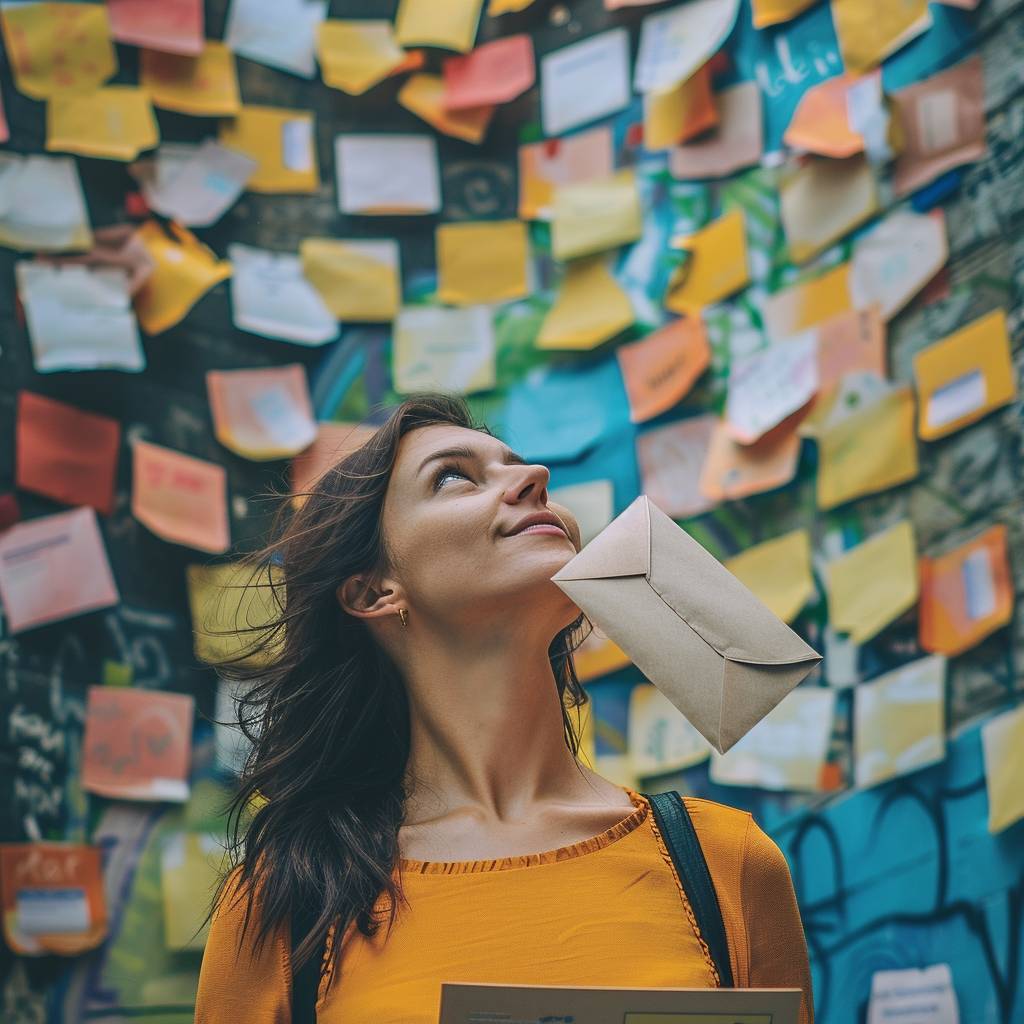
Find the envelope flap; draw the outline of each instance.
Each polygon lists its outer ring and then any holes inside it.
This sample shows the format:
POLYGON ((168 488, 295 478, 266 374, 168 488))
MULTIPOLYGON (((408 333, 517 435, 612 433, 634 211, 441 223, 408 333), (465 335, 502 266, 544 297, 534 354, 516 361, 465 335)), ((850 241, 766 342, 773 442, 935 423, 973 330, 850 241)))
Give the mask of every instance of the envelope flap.
POLYGON ((647 495, 641 495, 551 578, 555 582, 641 575, 649 574, 651 545, 649 509, 647 495))
POLYGON ((715 558, 653 504, 650 511, 651 557, 650 585, 669 606, 708 644, 724 657, 753 665, 779 665, 822 660, 820 656, 715 558))

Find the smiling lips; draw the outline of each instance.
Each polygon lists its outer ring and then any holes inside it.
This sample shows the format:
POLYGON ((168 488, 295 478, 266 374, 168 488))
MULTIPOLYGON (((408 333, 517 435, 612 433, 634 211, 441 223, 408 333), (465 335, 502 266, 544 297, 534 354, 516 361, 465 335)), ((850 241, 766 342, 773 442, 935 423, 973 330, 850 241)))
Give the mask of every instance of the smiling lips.
POLYGON ((568 537, 567 533, 560 527, 551 524, 541 523, 527 527, 509 536, 514 536, 529 533, 541 533, 568 537))

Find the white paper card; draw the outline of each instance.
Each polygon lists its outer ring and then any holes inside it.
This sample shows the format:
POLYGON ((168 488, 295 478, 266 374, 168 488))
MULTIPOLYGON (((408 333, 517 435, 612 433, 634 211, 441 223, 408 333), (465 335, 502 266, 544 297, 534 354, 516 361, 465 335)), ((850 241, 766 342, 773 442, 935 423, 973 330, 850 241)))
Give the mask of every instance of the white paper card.
POLYGON ((144 369, 145 360, 124 272, 113 268, 92 268, 80 265, 58 267, 21 260, 15 267, 18 290, 25 309, 35 369, 39 372, 109 368, 135 372, 144 369))
POLYGON ((997 603, 990 553, 987 548, 982 547, 970 553, 964 560, 961 568, 967 614, 973 621, 986 618, 995 612, 997 603))
POLYGON ((274 385, 252 395, 250 403, 251 410, 268 437, 272 437, 284 447, 298 447, 308 445, 311 441, 310 420, 303 410, 297 406, 290 391, 282 385, 274 385))
POLYGON ((21 156, 16 154, 0 153, 0 243, 11 248, 36 251, 60 251, 68 249, 76 239, 90 237, 89 220, 77 166, 73 157, 56 157, 40 155, 21 156))
POLYGON ((235 53, 255 61, 309 78, 313 77, 316 71, 315 55, 317 26, 326 18, 328 0, 232 0, 225 36, 226 45, 235 53))
POLYGON ((207 139, 203 144, 184 154, 172 150, 167 156, 159 151, 155 165, 155 180, 143 183, 142 189, 148 204, 155 211, 191 227, 206 227, 215 223, 239 198, 258 164, 251 157, 222 145, 214 139, 207 139))
POLYGON ((928 398, 926 413, 928 425, 932 428, 939 428, 980 408, 986 403, 986 383, 984 375, 981 370, 973 370, 948 382, 935 390, 928 398))
POLYGON ((335 142, 338 185, 338 199, 341 212, 354 214, 393 213, 425 214, 439 211, 441 204, 441 195, 436 142, 432 136, 408 134, 368 135, 338 135, 335 142))
POLYGON ((635 90, 642 93, 670 90, 693 75, 720 46, 734 25, 739 5, 738 0, 690 0, 668 10, 649 15, 642 22, 634 81, 635 90))
POLYGON ((629 36, 626 28, 616 28, 563 48, 545 56, 541 62, 541 114, 544 134, 550 136, 559 134, 625 108, 630 101, 629 68, 629 36))
POLYGON ((734 362, 729 374, 726 416, 730 431, 741 443, 750 444, 808 402, 818 389, 818 337, 816 331, 809 331, 789 340, 764 348, 734 362))
POLYGON ((309 345, 320 345, 337 337, 339 330, 338 324, 320 295, 303 274, 301 260, 298 255, 272 252, 232 242, 228 247, 228 256, 234 267, 231 286, 234 323, 238 328, 264 336, 309 345))
POLYGON ((878 971, 872 976, 871 993, 868 1014, 868 1024, 959 1024, 960 1016, 949 964, 937 964, 923 969, 911 969, 878 971))
POLYGON ((948 253, 944 219, 941 214, 920 214, 907 210, 897 210, 881 220, 875 228, 855 241, 850 268, 850 294, 855 308, 863 309, 878 302, 883 320, 889 320, 906 305, 942 267, 947 261, 948 253))
POLYGON ((17 931, 33 935, 48 934, 81 934, 89 930, 90 920, 85 890, 78 888, 55 889, 17 889, 16 896, 17 931))

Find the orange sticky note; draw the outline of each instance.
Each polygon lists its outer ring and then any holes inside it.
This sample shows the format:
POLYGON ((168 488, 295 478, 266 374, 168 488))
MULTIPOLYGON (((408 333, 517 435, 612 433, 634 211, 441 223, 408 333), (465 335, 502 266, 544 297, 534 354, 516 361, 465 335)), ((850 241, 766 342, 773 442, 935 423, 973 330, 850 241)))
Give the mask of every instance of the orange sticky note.
POLYGON ((107 936, 108 929, 100 847, 59 841, 41 842, 0 844, 0 900, 3 910, 3 931, 8 946, 14 953, 31 956, 46 955, 74 956, 99 946, 107 936))
POLYGON ((398 93, 398 102, 442 133, 473 143, 481 143, 494 113, 494 106, 489 104, 472 108, 449 110, 446 106, 445 81, 439 74, 419 73, 409 77, 398 93))
POLYGON ((0 92, 0 143, 7 142, 9 139, 9 126, 6 117, 3 104, 2 92, 0 92))
POLYGON ((1014 590, 1009 562, 1006 525, 996 524, 968 543, 942 556, 935 558, 922 557, 919 562, 920 584, 919 635, 922 649, 951 656, 961 654, 1010 621, 1013 609, 1014 590))
POLYGON ((643 339, 618 346, 616 352, 628 397, 632 422, 640 423, 658 416, 682 400, 709 365, 711 353, 703 323, 699 317, 684 317, 670 322, 643 339))
POLYGON ((203 0, 161 0, 157 3, 152 0, 106 0, 113 36, 118 42, 178 54, 195 56, 203 49, 204 33, 203 0))
POLYGON ((117 60, 111 41, 110 27, 106 5, 97 3, 39 2, 16 5, 4 4, 0 13, 0 25, 17 90, 35 99, 44 99, 60 93, 87 92, 98 87, 117 71, 117 60))
POLYGON ((231 264, 226 261, 219 261, 214 253, 186 229, 173 222, 168 225, 172 238, 154 221, 147 221, 137 230, 136 237, 142 242, 153 261, 155 269, 133 300, 140 325, 147 334, 158 334, 180 322, 201 296, 217 283, 231 276, 231 264))
POLYGON ((665 299, 665 307, 677 313, 698 314, 704 307, 724 299, 747 285, 749 278, 744 215, 742 209, 735 209, 721 217, 696 233, 673 244, 688 251, 689 257, 674 273, 669 283, 665 299))
POLYGON ((161 52, 156 49, 143 49, 140 54, 140 84, 149 94, 155 106, 194 116, 233 116, 239 113, 241 105, 234 54, 224 43, 210 39, 196 56, 190 56, 161 52))
MULTIPOLYGON (((863 151, 865 147, 865 137, 850 125, 848 98, 850 90, 867 76, 843 74, 827 80, 811 88, 804 94, 784 135, 784 142, 790 147, 834 158, 845 158, 863 151)), ((877 70, 871 74, 881 74, 877 70)))
POLYGON ((293 456, 311 444, 317 435, 305 369, 300 363, 280 366, 228 371, 208 371, 207 388, 216 437, 219 442, 243 457, 258 461, 278 459, 293 456))
POLYGON ((535 79, 535 66, 532 39, 527 33, 504 37, 484 44, 465 55, 446 59, 442 65, 445 89, 444 103, 448 111, 470 109, 488 105, 508 103, 531 87, 535 79))
POLYGON ((1017 392, 1005 311, 998 309, 980 318, 941 341, 918 352, 914 357, 914 373, 919 399, 918 435, 925 440, 934 440, 952 433, 980 419, 995 409, 1014 401, 1017 392))
POLYGON ((317 427, 317 436, 311 445, 290 461, 290 481, 293 507, 300 508, 307 498, 308 492, 312 490, 324 474, 349 454, 363 445, 376 431, 375 427, 357 423, 329 422, 318 422, 317 427))
POLYGON ((849 311, 828 319, 817 327, 818 349, 819 394, 826 393, 837 385, 845 374, 861 371, 871 372, 882 378, 886 378, 886 330, 878 306, 874 305, 868 309, 849 311))
POLYGON ((194 701, 191 695, 126 687, 89 686, 83 746, 81 783, 84 790, 115 799, 184 802, 188 800, 194 701))
POLYGON ((227 475, 223 466, 137 439, 133 444, 132 515, 153 532, 168 541, 215 554, 225 552, 230 545, 227 499, 227 475))
POLYGON ((742 445, 733 438, 724 419, 718 421, 710 442, 707 457, 698 485, 704 495, 717 501, 732 500, 781 487, 791 481, 796 473, 800 450, 800 439, 795 430, 788 425, 771 432, 755 444, 742 445))
POLYGON ((671 423, 641 432, 637 438, 637 457, 640 470, 642 491, 666 514, 678 520, 699 515, 715 507, 717 500, 701 492, 700 481, 711 441, 717 429, 718 419, 714 414, 706 414, 671 423))
POLYGON ((589 681, 630 665, 630 658, 613 642, 595 629, 590 632, 577 650, 573 653, 573 657, 578 677, 581 682, 589 681))
POLYGON ((644 148, 651 151, 681 144, 718 124, 718 115, 713 98, 709 65, 705 64, 688 78, 663 91, 651 91, 644 94, 643 109, 644 148))
POLYGON ((20 391, 18 395, 16 438, 16 486, 70 505, 89 505, 107 516, 114 510, 115 484, 121 429, 119 421, 113 418, 84 411, 66 403, 27 391, 20 391))

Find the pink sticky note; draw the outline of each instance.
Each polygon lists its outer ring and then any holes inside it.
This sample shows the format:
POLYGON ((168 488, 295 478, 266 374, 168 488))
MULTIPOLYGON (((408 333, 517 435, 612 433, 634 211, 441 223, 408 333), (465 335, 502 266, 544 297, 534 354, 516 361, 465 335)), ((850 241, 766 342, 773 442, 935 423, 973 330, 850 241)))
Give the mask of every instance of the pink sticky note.
POLYGON ((94 510, 90 507, 79 508, 17 523, 0 536, 0 596, 11 634, 30 628, 118 604, 119 598, 94 510))
POLYGON ((204 43, 204 27, 203 0, 108 0, 107 7, 113 38, 120 42, 165 52, 196 56, 202 51, 204 43))
POLYGON ((132 514, 157 535, 169 541, 212 553, 223 553, 230 546, 226 472, 223 466, 143 441, 133 443, 133 473, 132 514))
POLYGON ((533 85, 535 78, 535 66, 532 40, 526 33, 499 39, 476 48, 468 54, 447 59, 443 66, 445 86, 444 106, 451 111, 510 102, 533 85))

